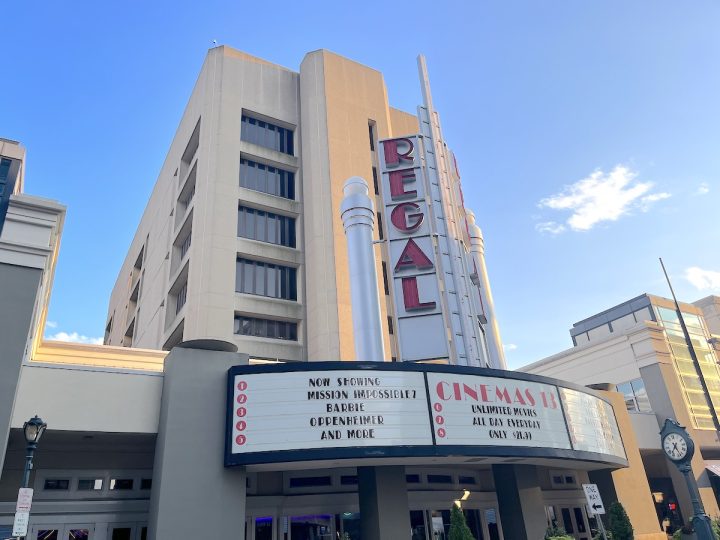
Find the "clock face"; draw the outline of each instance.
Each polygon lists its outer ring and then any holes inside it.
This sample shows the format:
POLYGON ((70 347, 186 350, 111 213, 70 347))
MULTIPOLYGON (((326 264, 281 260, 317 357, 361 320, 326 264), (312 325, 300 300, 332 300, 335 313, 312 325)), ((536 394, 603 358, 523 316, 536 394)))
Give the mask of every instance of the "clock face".
POLYGON ((667 455, 671 460, 678 461, 684 458, 688 452, 688 445, 686 440, 678 433, 669 433, 663 440, 663 449, 667 455))

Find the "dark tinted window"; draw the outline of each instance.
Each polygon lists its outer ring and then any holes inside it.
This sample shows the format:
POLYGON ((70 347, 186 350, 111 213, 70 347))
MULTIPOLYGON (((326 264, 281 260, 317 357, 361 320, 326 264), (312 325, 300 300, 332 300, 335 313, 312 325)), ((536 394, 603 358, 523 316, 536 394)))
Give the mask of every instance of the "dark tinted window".
POLYGON ((294 248, 296 245, 296 236, 295 219, 288 217, 247 207, 240 206, 238 213, 238 236, 247 238, 294 248))
POLYGON ((237 292, 297 301, 297 270, 294 268, 246 259, 238 258, 236 265, 236 288, 237 292))
POLYGON ((268 148, 291 155, 294 154, 293 130, 281 127, 271 123, 242 115, 241 140, 268 148))
POLYGON ((44 490, 69 490, 69 479, 46 479, 44 483, 44 490))
POLYGON ((297 341, 297 323, 284 321, 271 320, 242 316, 236 316, 234 323, 234 333, 240 335, 297 341))
POLYGON ((110 479, 110 490, 132 490, 134 482, 133 479, 110 479))
POLYGON ((295 176, 293 172, 287 171, 279 168, 245 159, 240 159, 240 186, 254 190, 289 199, 295 199, 295 176))
POLYGON ((307 487, 326 486, 330 486, 332 482, 330 476, 324 476, 320 477, 312 477, 290 478, 290 487, 307 487))
POLYGON ((428 475, 427 480, 428 478, 428 483, 452 483, 452 477, 449 475, 428 475))

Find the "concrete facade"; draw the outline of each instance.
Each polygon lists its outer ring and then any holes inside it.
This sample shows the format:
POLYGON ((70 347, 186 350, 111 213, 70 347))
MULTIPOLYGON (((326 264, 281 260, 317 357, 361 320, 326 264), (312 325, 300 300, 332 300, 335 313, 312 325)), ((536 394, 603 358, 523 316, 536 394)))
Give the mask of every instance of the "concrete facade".
MULTIPOLYGON (((644 470, 659 522, 668 517, 675 529, 692 515, 692 506, 683 477, 661 452, 659 432, 666 418, 675 419, 687 428, 698 449, 692 461, 692 467, 706 512, 712 516, 720 514, 718 503, 718 481, 710 467, 720 456, 720 440, 711 420, 710 407, 719 410, 717 383, 720 379, 719 356, 716 347, 719 298, 712 295, 693 304, 679 303, 692 337, 693 348, 701 361, 703 375, 710 390, 710 395, 703 392, 675 313, 674 303, 668 299, 651 295, 642 295, 575 324, 570 332, 576 347, 524 367, 522 371, 556 377, 588 385, 607 383, 624 394, 630 422, 623 438, 633 437, 637 442, 644 470), (679 512, 670 511, 671 504, 678 504, 679 512)), ((617 498, 625 504, 631 517, 638 502, 647 499, 647 492, 640 498, 637 476, 630 480, 623 479, 632 469, 640 466, 635 458, 629 470, 614 471, 617 498)))
MULTIPOLYGON (((110 298, 104 344, 166 350, 183 340, 220 339, 234 343, 253 358, 287 361, 355 360, 346 242, 339 211, 344 180, 357 175, 367 179, 377 212, 375 240, 380 241, 389 217, 384 216, 378 164, 378 139, 415 134, 421 130, 416 116, 390 107, 382 73, 322 49, 306 54, 297 73, 224 46, 210 49, 110 298), (237 291, 237 258, 291 268, 297 275, 297 299, 285 299, 237 291), (296 245, 290 246, 248 238, 238 233, 238 206, 295 220, 296 245), (243 186, 241 158, 294 174, 295 195, 286 197, 243 186), (293 132, 293 147, 283 152, 249 140, 243 134, 243 116, 293 132), (238 316, 297 325, 296 338, 278 339, 239 333, 233 324, 238 316)), ((398 357, 387 243, 378 242, 375 249, 384 343, 387 360, 398 357)), ((502 366, 503 358, 495 356, 490 361, 502 366)), ((494 319, 484 324, 498 325, 494 319)))
MULTIPOLYGON (((22 363, 30 357, 37 342, 36 337, 39 330, 44 324, 65 210, 63 206, 51 201, 19 194, 11 195, 0 239, 0 303, 0 341, 3 345, 3 352, 0 356, 0 468, 4 460, 4 455, 17 395, 22 363)), ((7 143, 3 143, 3 150, 7 143)))

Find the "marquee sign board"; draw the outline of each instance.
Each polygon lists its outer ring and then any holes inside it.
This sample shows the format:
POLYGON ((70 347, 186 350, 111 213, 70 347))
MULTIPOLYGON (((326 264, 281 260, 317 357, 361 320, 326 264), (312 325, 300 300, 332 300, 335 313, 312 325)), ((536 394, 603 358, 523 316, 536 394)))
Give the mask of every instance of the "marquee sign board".
POLYGON ((234 418, 232 436, 232 453, 239 454, 255 452, 313 448, 327 448, 367 446, 426 445, 432 444, 427 407, 427 399, 422 373, 402 372, 370 372, 358 370, 338 370, 285 373, 281 375, 253 374, 237 375, 234 379, 234 418))
POLYGON ((304 363, 255 366, 237 366, 229 370, 225 466, 357 458, 492 456, 526 456, 574 459, 626 465, 625 455, 612 408, 607 402, 582 387, 535 375, 486 369, 430 364, 346 362, 310 362, 304 363))
POLYGON ((611 405, 589 394, 568 388, 560 388, 561 399, 568 422, 568 428, 573 447, 578 450, 599 451, 609 454, 626 457, 618 426, 611 405))
POLYGON ((442 373, 427 373, 436 440, 438 445, 489 445, 498 444, 510 446, 557 448, 571 449, 571 445, 556 386, 528 381, 469 375, 454 375, 442 373))

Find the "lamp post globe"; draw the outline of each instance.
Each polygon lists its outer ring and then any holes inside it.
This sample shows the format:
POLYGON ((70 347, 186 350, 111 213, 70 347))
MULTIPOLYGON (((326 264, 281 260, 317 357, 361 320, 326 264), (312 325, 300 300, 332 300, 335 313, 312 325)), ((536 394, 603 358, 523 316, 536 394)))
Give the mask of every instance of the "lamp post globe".
POLYGON ((27 444, 36 446, 39 442, 47 426, 47 424, 36 415, 34 417, 24 423, 23 430, 25 438, 27 444))

